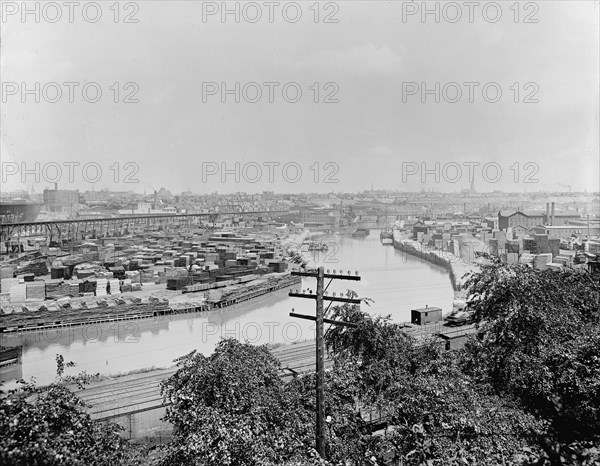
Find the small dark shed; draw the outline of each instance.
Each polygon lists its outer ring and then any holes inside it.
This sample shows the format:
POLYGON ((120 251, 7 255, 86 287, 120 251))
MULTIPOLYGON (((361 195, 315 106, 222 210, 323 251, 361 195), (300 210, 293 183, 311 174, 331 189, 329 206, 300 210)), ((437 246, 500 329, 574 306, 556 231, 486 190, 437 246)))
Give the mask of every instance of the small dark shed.
POLYGON ((437 322, 442 320, 442 309, 435 307, 426 307, 421 309, 411 310, 411 323, 418 325, 423 325, 428 323, 437 322))

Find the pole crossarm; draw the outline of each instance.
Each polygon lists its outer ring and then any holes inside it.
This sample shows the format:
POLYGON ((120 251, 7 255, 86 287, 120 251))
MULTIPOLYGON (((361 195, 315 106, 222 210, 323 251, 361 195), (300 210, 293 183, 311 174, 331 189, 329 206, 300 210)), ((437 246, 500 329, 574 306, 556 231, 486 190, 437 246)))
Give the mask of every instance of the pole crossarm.
MULTIPOLYGON (((357 328, 357 324, 341 321, 340 321, 324 318, 323 321, 325 323, 332 324, 349 327, 353 328, 357 328)), ((317 319, 316 317, 292 312, 288 314, 292 317, 314 321, 318 320, 317 319)))
MULTIPOLYGON (((333 297, 327 296, 323 296, 323 300, 327 301, 336 302, 341 302, 357 304, 361 304, 361 299, 355 298, 333 297)), ((315 294, 309 294, 289 292, 289 297, 295 297, 313 299, 318 299, 318 296, 315 294)))
MULTIPOLYGON (((356 275, 349 275, 324 273, 323 276, 324 278, 337 279, 357 281, 361 281, 361 277, 356 275)), ((318 273, 310 271, 308 272, 292 271, 291 274, 294 275, 308 277, 318 278, 318 273)))
POLYGON ((325 397, 324 384, 325 380, 324 361, 324 323, 356 328, 357 324, 324 318, 324 301, 330 301, 327 310, 332 302, 339 302, 357 304, 361 304, 361 299, 330 296, 325 296, 325 278, 357 281, 361 279, 357 271, 355 275, 349 275, 337 274, 335 270, 333 274, 325 273, 324 268, 320 266, 317 270, 301 271, 292 271, 291 275, 316 278, 317 282, 316 294, 299 293, 290 291, 289 296, 316 300, 316 316, 298 314, 292 311, 289 316, 309 320, 316 322, 315 330, 316 342, 316 443, 316 449, 321 458, 325 458, 325 397))

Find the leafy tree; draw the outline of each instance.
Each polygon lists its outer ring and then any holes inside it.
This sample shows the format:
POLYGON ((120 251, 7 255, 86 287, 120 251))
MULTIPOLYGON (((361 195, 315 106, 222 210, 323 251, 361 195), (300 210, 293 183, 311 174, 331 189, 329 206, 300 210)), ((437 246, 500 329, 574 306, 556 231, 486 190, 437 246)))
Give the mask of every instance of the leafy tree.
MULTIPOLYGON (((333 464, 365 464, 367 450, 370 440, 370 431, 365 428, 365 423, 360 416, 358 390, 354 374, 336 365, 325 373, 324 387, 326 396, 324 401, 326 421, 325 438, 325 457, 333 464)), ((314 445, 314 433, 316 398, 315 390, 316 380, 316 375, 312 373, 294 379, 286 385, 286 391, 294 393, 303 413, 307 413, 305 422, 312 427, 304 433, 306 444, 314 445)))
POLYGON ((487 379, 499 392, 519 397, 528 408, 553 421, 553 430, 566 441, 600 434, 600 283, 587 272, 571 271, 539 271, 523 265, 507 266, 492 260, 468 280, 470 303, 480 324, 476 339, 469 343, 464 367, 470 374, 487 379))
MULTIPOLYGON (((92 420, 85 410, 85 404, 63 384, 62 374, 65 367, 73 367, 73 363, 64 363, 62 356, 57 356, 58 377, 56 382, 40 388, 33 383, 21 382, 21 388, 6 391, 0 390, 0 464, 19 466, 56 465, 101 465, 136 464, 136 456, 130 450, 126 442, 118 434, 120 427, 115 424, 103 425, 92 420)), ((77 381, 84 384, 85 378, 77 381)))
POLYGON ((391 322, 389 317, 373 317, 354 306, 342 306, 335 309, 333 317, 355 323, 357 328, 338 327, 330 329, 326 336, 327 343, 334 355, 335 365, 354 372, 355 380, 359 381, 359 396, 366 407, 375 404, 381 411, 388 424, 385 435, 362 437, 365 455, 374 456, 379 463, 390 456, 404 464, 504 464, 521 454, 523 448, 536 451, 532 432, 543 428, 543 424, 521 410, 518 405, 494 395, 488 386, 476 382, 460 370, 458 354, 444 351, 441 343, 434 340, 418 341, 405 333, 400 325, 391 322))
MULTIPOLYGON (((445 352, 437 340, 415 340, 388 317, 373 317, 352 305, 333 307, 333 318, 355 323, 357 328, 333 327, 326 332, 326 343, 334 363, 325 376, 327 429, 326 446, 328 464, 381 465, 389 461, 409 465, 520 464, 526 465, 599 464, 598 432, 600 368, 600 333, 599 329, 600 285, 587 275, 570 272, 540 272, 521 266, 506 266, 492 260, 468 280, 471 307, 475 308, 479 331, 462 352, 445 352), (388 426, 374 434, 358 413, 377 407, 388 426)), ((166 450, 165 464, 308 465, 325 463, 314 452, 315 374, 300 376, 285 384, 279 377, 280 365, 266 349, 225 339, 208 359, 193 352, 179 359, 179 370, 162 386, 165 400, 171 402, 166 418, 175 425, 175 440, 166 450)))
POLYGON ((288 393, 280 376, 280 364, 265 346, 254 346, 231 339, 221 341, 210 358, 193 352, 178 359, 179 370, 163 383, 162 391, 166 401, 172 403, 167 409, 166 419, 174 425, 175 431, 174 440, 167 450, 164 464, 239 465, 278 464, 293 460, 298 456, 308 458, 310 446, 302 442, 312 431, 311 413, 303 410, 295 393, 288 393))
POLYGON ((346 305, 333 308, 333 319, 355 324, 356 328, 334 326, 328 330, 325 339, 326 344, 338 365, 344 365, 346 370, 356 369, 356 376, 361 382, 362 396, 369 395, 376 398, 379 394, 393 384, 399 374, 414 374, 420 366, 436 360, 441 351, 440 347, 430 340, 421 345, 403 330, 402 326, 391 321, 391 316, 380 316, 372 317, 357 306, 346 305))

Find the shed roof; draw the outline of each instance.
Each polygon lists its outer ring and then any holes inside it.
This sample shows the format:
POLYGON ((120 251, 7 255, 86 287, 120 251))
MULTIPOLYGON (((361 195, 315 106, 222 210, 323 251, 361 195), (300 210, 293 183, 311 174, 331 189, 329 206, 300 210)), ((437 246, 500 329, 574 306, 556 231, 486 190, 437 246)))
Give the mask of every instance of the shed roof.
POLYGON ((419 313, 427 312, 438 311, 442 311, 442 309, 437 307, 428 307, 424 308, 411 310, 414 312, 421 312, 419 313))

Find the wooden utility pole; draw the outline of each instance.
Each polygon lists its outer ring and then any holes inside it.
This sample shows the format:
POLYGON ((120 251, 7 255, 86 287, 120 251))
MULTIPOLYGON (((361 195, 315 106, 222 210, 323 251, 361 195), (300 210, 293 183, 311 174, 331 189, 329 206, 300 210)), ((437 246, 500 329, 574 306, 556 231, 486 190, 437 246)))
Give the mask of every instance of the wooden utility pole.
POLYGON ((292 311, 289 316, 315 321, 316 323, 316 373, 317 377, 316 384, 316 450, 321 457, 325 459, 325 416, 324 401, 325 397, 324 388, 324 377, 325 373, 324 360, 324 323, 352 327, 356 327, 356 324, 332 320, 325 318, 324 301, 349 303, 360 304, 361 300, 356 298, 334 297, 325 296, 325 291, 334 279, 352 280, 359 281, 358 271, 355 275, 350 275, 350 271, 346 276, 341 272, 337 275, 335 269, 331 275, 328 270, 326 274, 322 266, 316 270, 303 272, 293 271, 290 274, 300 276, 317 278, 317 285, 316 294, 308 293, 309 294, 290 291, 289 296, 312 299, 316 299, 316 317, 312 316, 297 314, 292 311), (331 279, 325 288, 325 278, 331 279))
POLYGON ((317 401, 316 418, 317 429, 316 434, 316 444, 317 452, 324 458, 325 431, 324 395, 324 321, 324 308, 323 304, 324 292, 324 268, 319 266, 317 274, 317 288, 316 311, 316 368, 317 372, 316 387, 316 397, 317 401))

